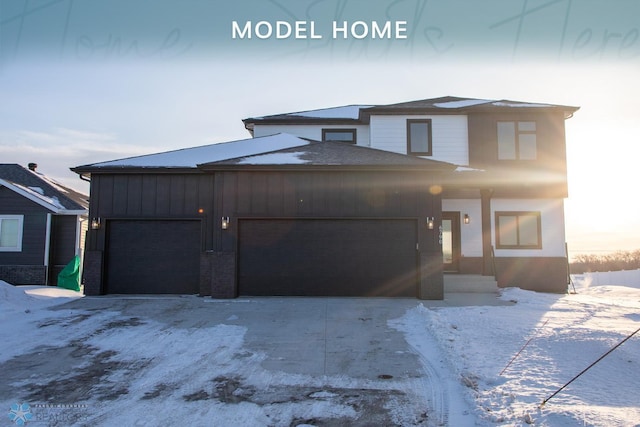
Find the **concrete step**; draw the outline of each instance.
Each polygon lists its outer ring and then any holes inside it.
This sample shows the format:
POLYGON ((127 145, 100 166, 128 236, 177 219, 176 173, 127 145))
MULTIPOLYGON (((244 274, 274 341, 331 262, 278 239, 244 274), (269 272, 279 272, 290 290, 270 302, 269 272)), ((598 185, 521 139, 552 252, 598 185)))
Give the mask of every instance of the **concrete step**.
POLYGON ((497 293, 499 290, 497 282, 493 276, 472 275, 444 274, 444 293, 497 293))

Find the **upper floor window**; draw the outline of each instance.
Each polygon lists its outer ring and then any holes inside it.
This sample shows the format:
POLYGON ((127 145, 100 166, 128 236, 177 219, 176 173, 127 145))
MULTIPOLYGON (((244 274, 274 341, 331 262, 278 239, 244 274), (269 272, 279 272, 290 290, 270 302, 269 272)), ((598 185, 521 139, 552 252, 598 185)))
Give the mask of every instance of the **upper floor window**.
POLYGON ((423 156, 432 156, 432 124, 431 119, 407 119, 407 153, 409 154, 423 156))
POLYGON ((0 252, 18 252, 22 251, 23 215, 0 215, 0 252))
POLYGON ((357 140, 356 129, 322 129, 322 141, 328 141, 348 143, 352 144, 356 144, 357 140))
POLYGON ((498 160, 536 160, 537 156, 536 122, 530 121, 526 121, 510 122, 502 121, 497 123, 498 149, 498 160))
POLYGON ((496 242, 497 249, 542 249, 541 236, 541 219, 540 212, 495 212, 496 242))

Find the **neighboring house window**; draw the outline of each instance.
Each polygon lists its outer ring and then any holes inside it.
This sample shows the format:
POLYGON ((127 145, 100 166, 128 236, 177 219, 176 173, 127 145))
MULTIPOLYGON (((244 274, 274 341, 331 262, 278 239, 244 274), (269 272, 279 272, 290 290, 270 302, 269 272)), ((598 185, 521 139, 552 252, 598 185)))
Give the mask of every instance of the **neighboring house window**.
POLYGON ((537 156, 536 122, 530 121, 520 121, 516 122, 497 122, 498 149, 498 160, 536 160, 537 156))
POLYGON ((343 143, 356 144, 356 129, 322 129, 322 141, 343 142, 343 143))
POLYGON ((409 154, 423 156, 432 156, 432 123, 430 119, 409 119, 407 122, 407 153, 409 154))
POLYGON ((22 251, 23 218, 21 215, 0 215, 0 251, 5 252, 18 252, 22 251))
POLYGON ((497 249, 542 249, 541 234, 541 217, 540 212, 495 212, 496 232, 496 245, 497 249))

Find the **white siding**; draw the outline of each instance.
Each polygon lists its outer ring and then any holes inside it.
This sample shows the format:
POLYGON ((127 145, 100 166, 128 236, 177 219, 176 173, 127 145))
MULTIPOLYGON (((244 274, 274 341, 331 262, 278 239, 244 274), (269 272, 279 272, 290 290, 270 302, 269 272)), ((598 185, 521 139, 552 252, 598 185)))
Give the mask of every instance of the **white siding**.
POLYGON ((482 257, 482 235, 481 212, 481 207, 480 200, 470 199, 446 199, 442 201, 442 211, 460 212, 460 216, 461 222, 460 226, 461 240, 461 253, 463 257, 482 257), (463 219, 465 214, 469 215, 470 220, 470 224, 464 224, 463 219))
POLYGON ((369 127, 365 125, 351 126, 353 125, 264 125, 254 124, 254 137, 259 137, 277 134, 278 133, 286 133, 300 137, 314 140, 321 141, 322 137, 322 129, 356 129, 357 145, 369 146, 369 127))
POLYGON ((429 158, 459 165, 469 165, 468 138, 468 124, 466 115, 437 115, 433 116, 417 115, 408 116, 402 115, 395 116, 371 116, 370 124, 371 140, 371 147, 383 150, 407 154, 407 144, 406 125, 407 119, 432 119, 432 147, 433 155, 429 158))
POLYGON ((496 248, 495 217, 495 211, 540 211, 541 217, 542 249, 537 250, 499 249, 495 249, 496 257, 565 257, 565 236, 564 203, 564 199, 493 199, 491 202, 492 219, 491 217, 492 229, 492 244, 496 248))

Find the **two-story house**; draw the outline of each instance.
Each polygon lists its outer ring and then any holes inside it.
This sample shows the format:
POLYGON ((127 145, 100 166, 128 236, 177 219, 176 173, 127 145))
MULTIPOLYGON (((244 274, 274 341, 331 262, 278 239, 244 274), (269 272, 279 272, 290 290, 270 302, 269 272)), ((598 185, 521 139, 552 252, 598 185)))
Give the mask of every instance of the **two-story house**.
POLYGON ((253 137, 249 139, 81 166, 73 170, 91 180, 91 223, 85 259, 86 293, 196 293, 226 298, 241 295, 304 295, 413 296, 425 299, 442 299, 444 274, 495 275, 500 286, 513 286, 542 291, 565 292, 567 283, 567 259, 565 247, 563 202, 567 195, 564 123, 578 108, 556 105, 446 97, 389 105, 355 105, 245 119, 244 124, 253 137))

